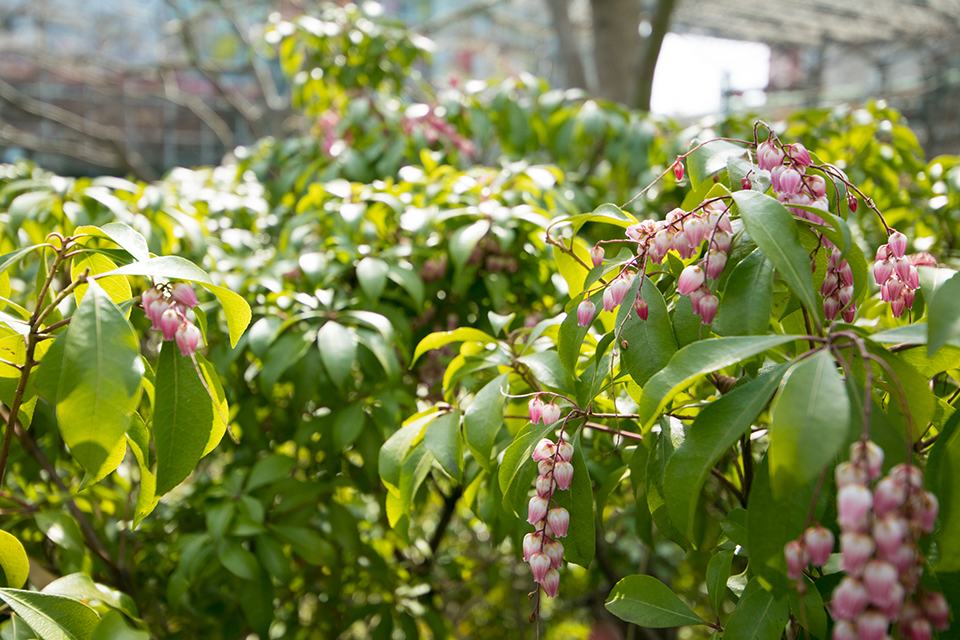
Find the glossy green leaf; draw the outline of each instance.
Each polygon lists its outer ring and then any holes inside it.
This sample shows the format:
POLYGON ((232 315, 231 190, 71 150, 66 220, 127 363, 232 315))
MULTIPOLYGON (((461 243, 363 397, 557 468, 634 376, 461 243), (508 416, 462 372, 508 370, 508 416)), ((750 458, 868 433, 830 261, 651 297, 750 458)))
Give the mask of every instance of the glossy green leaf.
POLYGON ((133 525, 135 529, 154 509, 159 502, 159 498, 156 493, 156 477, 151 468, 149 458, 149 444, 150 434, 143 419, 138 413, 134 413, 130 426, 127 432, 127 442, 137 461, 140 474, 140 482, 137 499, 134 509, 133 525))
POLYGON ((462 269, 467 262, 471 254, 481 239, 490 231, 491 225, 490 220, 482 219, 464 227, 457 229, 453 234, 449 242, 449 253, 453 263, 458 269, 462 269))
POLYGON ((632 309, 640 290, 640 278, 636 278, 618 312, 616 326, 622 327, 620 335, 626 343, 626 347, 621 344, 620 354, 623 365, 637 384, 643 386, 657 372, 663 369, 677 351, 677 343, 665 301, 660 291, 646 276, 643 280, 642 295, 648 306, 648 318, 642 321, 632 309))
POLYGON ((131 597, 122 592, 102 584, 97 584, 86 574, 77 572, 53 580, 43 588, 42 593, 52 595, 59 595, 82 601, 95 601, 124 613, 132 618, 137 618, 137 606, 131 597))
MULTIPOLYGON (((71 278, 75 279, 81 274, 86 273, 93 275, 110 271, 116 268, 116 264, 101 253, 84 253, 72 258, 70 272, 71 278)), ((115 303, 119 304, 131 298, 132 292, 127 277, 123 276, 107 276, 109 277, 98 278, 97 282, 115 303)), ((88 284, 80 284, 74 290, 74 296, 78 303, 82 300, 88 288, 88 284)))
POLYGON ((356 268, 357 277, 361 287, 366 296, 374 300, 378 300, 382 294, 386 284, 389 268, 387 264, 379 258, 367 257, 360 260, 356 268))
POLYGON ((252 492, 260 488, 271 484, 283 478, 288 477, 296 467, 296 460, 285 455, 273 453, 258 461, 252 468, 245 484, 245 492, 252 492))
POLYGON ((226 428, 224 418, 229 413, 221 391, 210 385, 216 376, 211 366, 197 356, 205 375, 202 381, 191 358, 183 355, 170 343, 165 343, 158 358, 156 377, 156 405, 154 409, 152 429, 156 446, 157 468, 157 495, 161 496, 180 484, 193 470, 200 459, 220 442, 226 428), (208 387, 219 397, 216 406, 211 399, 208 387))
POLYGON ((208 274, 188 260, 178 256, 162 256, 124 266, 97 277, 104 277, 112 275, 135 275, 191 281, 201 285, 217 297, 223 309, 229 331, 231 346, 234 348, 251 320, 251 313, 249 305, 243 297, 228 288, 214 284, 208 274))
POLYGON ((475 395, 464 415, 464 436, 467 447, 485 470, 492 471, 491 459, 498 434, 504 423, 504 413, 505 393, 509 393, 508 374, 502 374, 489 382, 475 395))
POLYGON ((90 640, 150 640, 150 634, 144 631, 132 629, 125 620, 122 614, 117 611, 110 611, 105 614, 89 639, 90 640))
POLYGON ((762 335, 767 333, 772 310, 774 272, 773 263, 757 248, 736 266, 729 276, 721 300, 717 316, 711 328, 718 334, 725 336, 748 335, 762 335))
POLYGON ((570 522, 567 536, 563 541, 565 552, 565 560, 586 568, 590 566, 596 551, 596 527, 594 501, 594 493, 590 473, 587 467, 580 436, 582 429, 570 441, 574 448, 574 454, 571 461, 574 472, 569 490, 554 492, 553 498, 559 506, 566 508, 570 515, 570 522))
POLYGON ((234 575, 245 580, 252 580, 258 574, 259 566, 256 558, 250 551, 246 550, 237 539, 225 539, 220 541, 217 547, 217 556, 223 566, 234 575))
MULTIPOLYGON (((127 224, 117 222, 102 225, 97 229, 100 233, 111 240, 134 257, 135 260, 142 261, 150 259, 149 251, 146 239, 137 231, 127 224)), ((87 226, 76 229, 75 233, 80 232, 82 228, 83 232, 93 233, 87 226)))
POLYGON ((460 434, 460 411, 454 410, 439 417, 427 425, 424 435, 424 441, 427 448, 444 470, 459 482, 462 478, 464 461, 463 456, 463 441, 460 434))
MULTIPOLYGON (((714 174, 725 169, 730 158, 745 155, 746 150, 743 146, 723 140, 708 141, 690 154, 686 160, 686 167, 691 183, 694 187, 707 180, 714 174)), ((699 145, 701 141, 695 140, 691 142, 691 147, 699 145)))
POLYGON ((86 470, 92 483, 102 479, 119 465, 125 451, 124 436, 138 402, 144 370, 140 357, 138 339, 124 314, 98 285, 91 283, 87 294, 73 316, 64 348, 63 363, 58 387, 56 411, 61 433, 73 456, 86 470))
POLYGON ((88 640, 101 619, 94 609, 76 600, 66 597, 12 589, 0 589, 0 599, 7 603, 43 640, 88 640))
POLYGON ((688 345, 675 354, 665 368, 652 377, 643 389, 638 408, 639 420, 646 434, 658 415, 681 386, 691 381, 696 377, 725 367, 767 350, 797 339, 797 336, 768 335, 768 336, 730 337, 705 340, 688 345))
POLYGON ((817 587, 811 579, 804 574, 803 579, 806 588, 802 601, 798 590, 791 590, 789 594, 789 607, 794 617, 803 628, 807 629, 814 638, 828 638, 827 629, 827 616, 822 597, 817 587))
POLYGON ((265 394, 269 394, 281 376, 298 362, 309 350, 312 345, 312 341, 308 341, 308 334, 290 332, 285 334, 271 344, 264 358, 263 367, 259 375, 261 389, 265 394))
POLYGON ((453 342, 474 341, 486 344, 495 343, 496 339, 488 334, 480 330, 468 327, 462 327, 451 331, 438 332, 432 333, 419 342, 415 350, 411 363, 411 367, 419 358, 424 353, 430 350, 437 349, 453 342))
POLYGON ((708 596, 712 607, 718 614, 722 612, 721 605, 723 599, 727 588, 726 584, 729 577, 732 564, 733 555, 733 551, 728 550, 726 551, 719 551, 713 555, 708 563, 706 571, 706 583, 708 591, 708 596))
POLYGON ((387 275, 394 282, 402 287, 413 299, 418 310, 423 305, 425 292, 424 284, 411 265, 389 265, 387 275))
POLYGON ((0 567, 5 578, 5 586, 16 589, 22 588, 28 578, 29 570, 29 562, 23 546, 17 538, 11 534, 0 530, 0 567))
MULTIPOLYGON (((553 425, 534 424, 528 422, 517 434, 511 444, 506 449, 498 469, 498 479, 500 490, 503 496, 503 508, 507 513, 519 518, 525 519, 525 513, 520 509, 526 505, 515 504, 508 499, 511 494, 512 485, 518 478, 523 467, 533 463, 531 456, 538 442, 553 431, 553 425)), ((521 494, 526 497, 526 490, 521 494)))
POLYGON ((753 191, 740 191, 733 194, 733 198, 739 208, 745 227, 751 238, 773 264, 806 308, 815 314, 819 311, 810 270, 810 258, 800 241, 794 217, 782 204, 772 197, 753 191))
POLYGON ((653 576, 645 575, 633 575, 622 579, 614 587, 605 605, 606 609, 624 621, 648 628, 664 628, 705 624, 704 620, 691 609, 668 587, 653 576))
POLYGON ((697 416, 682 443, 670 457, 666 467, 663 480, 667 505, 672 520, 678 528, 688 539, 693 540, 692 529, 701 489, 711 470, 724 454, 748 429, 773 396, 789 366, 785 363, 774 367, 754 380, 737 388, 706 406, 697 416))
POLYGON ((342 325, 334 321, 328 321, 322 326, 317 335, 317 343, 320 353, 321 359, 328 374, 337 386, 342 389, 350 374, 357 352, 357 343, 353 334, 342 325))
POLYGON ((735 611, 731 615, 725 627, 724 633, 725 637, 747 640, 778 640, 782 635, 789 616, 789 606, 786 600, 776 600, 771 592, 761 588, 750 589, 748 584, 748 589, 735 611))
MULTIPOLYGON (((593 212, 578 214, 562 222, 569 221, 573 226, 574 234, 578 233, 585 223, 591 222, 595 222, 614 225, 623 228, 629 227, 637 222, 635 218, 625 212, 614 204, 607 203, 599 205, 593 212)), ((559 224, 555 219, 554 224, 559 224)))
POLYGON ((926 478, 927 488, 937 496, 939 503, 939 531, 937 531, 939 551, 935 568, 938 573, 949 573, 960 571, 960 412, 953 414, 944 426, 940 435, 931 450, 928 460, 926 478))
POLYGON ((391 493, 399 498, 400 491, 399 487, 401 468, 411 449, 421 438, 427 425, 441 415, 438 411, 431 411, 425 414, 417 416, 406 423, 385 441, 379 452, 378 465, 380 475, 384 484, 391 493))
MULTIPOLYGON (((685 439, 687 428, 682 421, 665 417, 661 423, 661 431, 657 434, 648 434, 646 438, 653 438, 645 472, 647 505, 654 523, 662 534, 682 548, 687 548, 686 530, 680 530, 671 518, 665 488, 665 469, 677 448, 681 446, 685 439)), ((694 494, 691 499, 696 500, 700 495, 694 494)))
POLYGON ((85 549, 83 536, 76 522, 70 514, 57 510, 48 510, 35 513, 34 517, 38 529, 52 542, 59 547, 74 552, 82 553, 85 549))
POLYGON ((960 337, 960 273, 954 275, 944 283, 928 301, 928 355, 931 355, 950 341, 960 337))
POLYGON ((789 373, 783 388, 772 410, 768 456, 774 495, 782 496, 815 479, 846 443, 849 426, 850 405, 843 379, 838 370, 830 350, 821 350, 794 367, 789 373))

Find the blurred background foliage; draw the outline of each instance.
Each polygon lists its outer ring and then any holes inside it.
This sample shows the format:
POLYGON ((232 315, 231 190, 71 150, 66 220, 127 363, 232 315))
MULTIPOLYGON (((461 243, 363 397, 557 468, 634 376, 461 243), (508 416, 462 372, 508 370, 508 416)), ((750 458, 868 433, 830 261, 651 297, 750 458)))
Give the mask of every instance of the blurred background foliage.
MULTIPOLYGON (((91 552, 57 488, 29 454, 15 448, 6 491, 0 498, 4 527, 28 546, 34 586, 77 570, 129 593, 156 638, 192 638, 475 638, 533 637, 525 597, 530 582, 510 535, 496 524, 500 498, 474 462, 457 479, 436 466, 424 475, 409 512, 392 513, 378 470, 379 446, 408 420, 439 399, 445 363, 461 358, 446 387, 472 387, 471 346, 433 351, 410 368, 414 346, 430 332, 471 326, 495 335, 512 312, 515 326, 549 325, 569 299, 543 234, 553 218, 629 201, 696 140, 722 136, 753 139, 752 117, 744 116, 687 127, 568 90, 556 90, 531 75, 435 88, 409 79, 430 48, 424 40, 353 5, 270 25, 295 104, 314 124, 311 135, 286 139, 270 137, 237 149, 218 167, 174 170, 159 182, 59 177, 26 162, 0 167, 0 256, 54 232, 118 219, 142 231, 154 253, 187 256, 250 301, 254 322, 236 349, 230 349, 222 319, 208 328, 209 355, 224 383, 240 444, 225 442, 134 531, 130 526, 138 472, 132 457, 102 483, 80 492, 81 471, 65 452, 49 406, 37 404, 32 437, 54 462, 109 554, 109 561, 91 552)), ((960 158, 946 155, 927 161, 907 123, 880 101, 862 107, 804 111, 769 126, 844 170, 914 245, 955 267, 960 220, 960 158)), ((602 604, 615 580, 639 570, 658 576, 695 606, 707 597, 693 575, 703 575, 708 553, 685 553, 653 527, 642 482, 626 480, 633 449, 599 438, 589 460, 599 516, 597 563, 566 576, 561 594, 544 612, 544 638, 617 637, 631 633, 607 615, 602 604)), ((669 175, 628 207, 639 217, 659 218, 683 202, 690 184, 669 175)), ((882 230, 865 206, 849 220, 864 249, 879 244, 882 230)), ((0 287, 13 302, 30 294, 37 265, 29 263, 0 287)), ((586 224, 582 234, 596 241, 602 232, 586 224)), ((131 319, 141 329, 148 324, 138 308, 131 319)))

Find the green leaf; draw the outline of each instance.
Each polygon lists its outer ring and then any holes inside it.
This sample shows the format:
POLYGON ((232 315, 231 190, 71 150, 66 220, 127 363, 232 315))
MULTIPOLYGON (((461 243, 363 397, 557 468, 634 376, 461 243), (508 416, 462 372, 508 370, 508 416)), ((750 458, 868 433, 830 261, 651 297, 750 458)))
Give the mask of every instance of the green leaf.
POLYGON ((960 337, 960 273, 954 275, 941 286, 932 296, 928 303, 928 357, 950 341, 960 337))
POLYGON ((87 640, 100 622, 100 618, 94 609, 80 602, 66 597, 12 589, 0 589, 0 598, 5 602, 44 640, 87 640))
POLYGON ((531 354, 518 358, 518 362, 522 363, 527 366, 535 379, 543 386, 560 390, 565 392, 571 390, 574 384, 573 380, 561 363, 558 353, 554 350, 549 350, 531 354))
POLYGON ((231 346, 234 348, 251 320, 251 313, 249 305, 243 297, 228 288, 214 284, 207 273, 188 260, 178 256, 164 256, 130 264, 98 276, 98 278, 114 275, 135 275, 191 281, 201 285, 217 297, 223 309, 229 331, 231 346))
POLYGON ((786 600, 775 600, 773 594, 761 588, 750 589, 749 584, 742 600, 727 622, 724 632, 725 637, 747 640, 778 640, 782 635, 789 616, 789 606, 786 600))
POLYGON ((437 349, 453 342, 473 341, 480 342, 484 344, 496 343, 496 339, 485 332, 478 329, 467 327, 463 327, 450 331, 432 333, 425 337, 416 347, 411 363, 411 368, 423 353, 430 350, 437 349))
POLYGON ((490 231, 491 225, 490 220, 482 219, 471 224, 457 229, 453 234, 449 242, 449 253, 452 260, 457 269, 462 269, 479 242, 490 231))
POLYGON ((246 481, 245 492, 253 492, 261 487, 269 485, 283 478, 288 477, 296 466, 296 461, 288 456, 273 453, 254 464, 246 481))
POLYGON ((354 443, 363 431, 366 421, 366 416, 361 403, 354 403, 346 407, 337 414, 334 425, 335 441, 338 448, 348 447, 354 443))
POLYGON ((506 330, 508 331, 511 324, 516 317, 516 313, 512 313, 505 315, 498 314, 491 310, 487 314, 489 322, 494 330, 494 335, 501 335, 506 330))
POLYGON ((468 448, 483 468, 488 471, 492 471, 491 458, 498 434, 504 423, 504 413, 505 393, 509 393, 508 374, 501 374, 486 384, 475 396, 465 412, 464 419, 464 437, 468 448))
POLYGON ((570 222, 573 226, 573 233, 577 234, 584 225, 589 222, 596 222, 614 225, 623 228, 629 227, 637 222, 636 219, 631 216, 614 204, 606 203, 599 206, 592 212, 579 214, 572 216, 566 220, 554 220, 554 227, 559 223, 570 222))
POLYGON ((19 540, 11 534, 0 530, 0 567, 5 577, 6 586, 17 589, 21 588, 27 580, 29 572, 29 562, 25 551, 19 540))
POLYGON ((935 568, 938 573, 949 573, 960 571, 960 412, 955 412, 944 426, 937 440, 931 449, 927 464, 926 480, 927 488, 937 496, 939 503, 938 559, 935 568))
POLYGON ((73 456, 89 474, 91 482, 99 481, 119 465, 125 451, 124 436, 138 402, 144 370, 139 351, 139 341, 124 314, 95 282, 91 282, 88 292, 73 317, 64 350, 63 362, 57 394, 56 412, 61 433, 73 456))
POLYGON ((117 611, 109 611, 102 619, 88 640, 150 640, 150 634, 144 631, 131 629, 125 620, 122 614, 117 611))
POLYGON ((819 312, 811 274, 809 256, 801 243, 793 215, 777 200, 767 195, 752 191, 738 191, 732 195, 739 209, 746 229, 752 239, 776 268, 797 295, 805 307, 814 315, 819 312))
POLYGON ((165 343, 158 358, 156 377, 156 397, 153 418, 153 433, 156 447, 157 467, 157 495, 163 495, 178 485, 192 472, 199 460, 217 445, 225 432, 226 426, 223 418, 229 413, 221 392, 210 385, 217 379, 211 364, 196 356, 205 375, 202 381, 191 358, 183 355, 170 343, 165 343), (211 399, 207 386, 218 396, 217 406, 211 399))
POLYGON ((683 442, 670 458, 665 470, 663 483, 671 520, 688 539, 693 540, 692 529, 701 489, 712 468, 724 454, 748 429, 773 396, 790 364, 785 363, 774 367, 754 380, 736 388, 705 407, 696 417, 683 442))
POLYGON ((648 278, 644 277, 642 295, 648 306, 648 317, 645 321, 637 317, 633 307, 640 290, 640 278, 636 278, 630 290, 619 309, 616 326, 621 328, 621 336, 627 343, 626 349, 621 343, 621 358, 624 366, 637 384, 643 386, 657 372, 664 368, 677 351, 677 343, 665 301, 660 291, 648 278))
POLYGON ((137 499, 134 510, 133 527, 136 528, 154 509, 160 500, 156 494, 156 475, 152 472, 149 462, 149 444, 150 434, 145 423, 139 413, 134 413, 132 421, 127 433, 127 442, 137 461, 140 473, 140 484, 137 499))
MULTIPOLYGON (((688 546, 684 531, 679 530, 671 518, 665 493, 665 468, 676 449, 682 445, 685 437, 685 425, 681 421, 670 418, 664 418, 660 433, 648 435, 654 437, 645 471, 647 505, 658 530, 666 537, 684 549, 688 546)), ((692 499, 700 498, 697 493, 692 499)))
POLYGON ((820 592, 812 580, 804 574, 803 579, 806 588, 806 592, 802 600, 797 590, 791 590, 789 594, 789 605, 796 620, 811 633, 814 638, 828 638, 827 631, 827 617, 822 598, 820 592))
POLYGON ((718 614, 722 613, 721 604, 727 589, 726 584, 729 577, 732 564, 733 555, 733 551, 728 550, 718 552, 709 560, 706 572, 706 581, 710 603, 714 610, 718 614))
POLYGON ((413 299, 418 310, 422 307, 425 295, 424 284, 411 265, 403 265, 393 264, 389 265, 387 274, 390 279, 404 289, 413 299))
POLYGON ((680 387, 698 376, 720 369, 777 346, 797 339, 797 336, 769 335, 771 336, 729 337, 698 341, 683 348, 675 354, 665 368, 652 377, 644 388, 638 407, 639 421, 643 428, 644 434, 648 432, 653 422, 680 387))
POLYGON ((55 339, 41 360, 40 364, 33 373, 30 379, 39 395, 53 405, 56 405, 58 388, 63 367, 63 360, 69 329, 69 324, 55 339))
POLYGON ((237 539, 226 539, 220 541, 217 548, 218 559, 226 569, 239 578, 252 581, 259 571, 259 565, 254 555, 243 547, 237 539))
POLYGON ((378 467, 381 478, 384 484, 393 495, 399 497, 400 491, 399 487, 401 468, 411 449, 420 439, 429 423, 440 416, 439 411, 432 411, 424 415, 420 415, 410 420, 385 441, 379 452, 378 467))
POLYGON ((82 553, 84 549, 83 537, 75 520, 65 512, 57 510, 37 512, 34 516, 37 526, 51 542, 64 549, 75 552, 82 553))
POLYGON ((570 522, 567 538, 564 539, 565 559, 569 562, 579 565, 585 568, 589 567, 595 554, 596 540, 596 530, 593 489, 590 474, 585 461, 580 435, 582 430, 570 441, 574 448, 572 463, 574 472, 570 490, 554 492, 554 498, 559 505, 567 509, 570 514, 570 522))
MULTIPOLYGON (((90 276, 116 269, 116 265, 112 260, 100 253, 84 253, 72 258, 70 272, 71 278, 75 279, 86 271, 90 276)), ((115 303, 119 304, 131 298, 132 292, 126 276, 110 276, 97 279, 97 282, 115 303)), ((74 295, 79 305, 88 289, 88 284, 80 284, 74 290, 74 295)))
POLYGON ((269 574, 261 568, 253 580, 243 583, 241 590, 245 597, 240 599, 240 603, 244 616, 252 629, 257 633, 260 638, 269 638, 269 629, 274 617, 274 588, 269 574))
MULTIPOLYGON (((554 429, 553 425, 534 424, 528 422, 517 434, 512 442, 506 449, 498 469, 498 479, 500 490, 503 496, 503 508, 509 514, 519 518, 525 517, 521 507, 526 505, 516 504, 510 500, 512 484, 522 475, 520 471, 532 461, 531 456, 538 442, 545 437, 554 429)), ((525 497, 527 488, 520 493, 525 497)))
POLYGON ((327 321, 320 329, 317 336, 317 343, 322 361, 330 377, 339 388, 343 388, 344 384, 349 376, 356 356, 357 344, 355 337, 349 330, 339 323, 332 321, 327 321))
MULTIPOLYGON (((576 368, 579 361, 581 346, 589 331, 590 326, 579 326, 576 310, 582 298, 577 297, 568 304, 568 312, 560 327, 557 340, 558 344, 557 349, 561 363, 570 374, 576 375, 576 368)), ((596 307, 595 318, 602 310, 602 290, 598 290, 590 298, 596 307)))
POLYGON ((282 375, 297 363, 309 350, 312 345, 312 341, 308 340, 309 334, 290 332, 285 334, 271 344, 263 359, 263 365, 260 374, 260 390, 269 397, 274 386, 282 375))
POLYGON ((444 470, 459 482, 462 478, 464 461, 463 456, 463 443, 460 433, 460 413, 457 409, 439 417, 427 425, 424 436, 424 441, 427 448, 444 470))
POLYGON ((843 378, 837 369, 831 352, 825 349, 811 356, 794 367, 787 376, 784 386, 772 410, 768 456, 774 496, 782 496, 816 478, 842 448, 847 439, 849 425, 850 405, 843 378))
MULTIPOLYGON (((709 178, 714 174, 726 168, 729 158, 743 156, 747 150, 742 146, 723 140, 715 140, 704 144, 686 158, 686 166, 692 186, 695 187, 709 178)), ((692 140, 691 147, 701 144, 700 140, 692 140)))
POLYGON ((42 591, 44 594, 65 596, 80 601, 96 601, 122 612, 133 618, 137 618, 137 610, 135 602, 126 594, 101 584, 97 584, 87 575, 79 572, 66 575, 51 582, 44 587, 42 591))
POLYGON ((28 254, 36 249, 43 247, 44 245, 30 245, 0 256, 0 273, 4 272, 28 254))
POLYGON ((645 575, 632 575, 620 580, 611 591, 609 600, 605 604, 606 609, 624 621, 648 628, 663 628, 705 624, 704 620, 691 609, 668 587, 653 576, 645 575))
POLYGON ((385 287, 389 268, 387 264, 379 258, 365 257, 358 262, 356 269, 356 274, 361 287, 365 295, 375 301, 379 299, 385 287))
POLYGON ((761 250, 757 249, 740 262, 730 274, 720 303, 717 318, 712 327, 715 332, 724 336, 749 335, 762 335, 767 333, 772 311, 774 271, 772 262, 768 260, 761 250))
POLYGON ((750 555, 750 566, 766 589, 772 589, 776 597, 783 597, 792 587, 787 575, 787 568, 783 550, 786 543, 798 537, 804 529, 809 506, 814 493, 814 483, 795 486, 792 491, 778 498, 772 492, 767 455, 763 457, 759 465, 755 465, 755 474, 749 497, 747 513, 747 545, 750 555))

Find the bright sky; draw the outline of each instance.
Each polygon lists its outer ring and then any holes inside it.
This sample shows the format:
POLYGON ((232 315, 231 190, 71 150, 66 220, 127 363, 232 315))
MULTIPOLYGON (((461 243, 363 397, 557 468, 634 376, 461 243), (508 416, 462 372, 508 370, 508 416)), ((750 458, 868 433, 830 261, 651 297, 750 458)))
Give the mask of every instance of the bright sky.
POLYGON ((743 97, 744 106, 753 107, 761 106, 766 101, 762 92, 768 81, 771 51, 767 45, 702 36, 667 33, 657 64, 652 93, 651 108, 654 113, 677 116, 681 115, 694 116, 720 112, 723 75, 729 74, 731 88, 747 92, 743 97))

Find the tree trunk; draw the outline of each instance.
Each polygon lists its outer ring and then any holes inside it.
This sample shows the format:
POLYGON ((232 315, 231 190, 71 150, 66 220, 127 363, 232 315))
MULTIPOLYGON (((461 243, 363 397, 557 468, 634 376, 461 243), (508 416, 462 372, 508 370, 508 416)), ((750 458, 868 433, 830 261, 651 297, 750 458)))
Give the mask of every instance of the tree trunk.
POLYGON ((587 89, 586 77, 577 36, 574 31, 568 12, 568 0, 546 0, 550 10, 555 31, 557 35, 564 66, 567 87, 587 89))
POLYGON ((640 0, 591 0, 594 46, 594 56, 597 72, 599 97, 628 104, 633 96, 633 89, 637 75, 638 55, 640 43, 639 28, 641 12, 640 0))
POLYGON ((643 39, 638 73, 637 78, 636 92, 633 102, 635 108, 649 112, 655 68, 661 49, 664 38, 668 30, 670 18, 677 0, 658 0, 651 23, 651 31, 649 36, 643 39))

